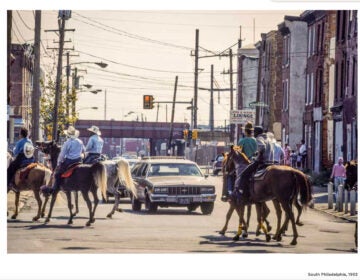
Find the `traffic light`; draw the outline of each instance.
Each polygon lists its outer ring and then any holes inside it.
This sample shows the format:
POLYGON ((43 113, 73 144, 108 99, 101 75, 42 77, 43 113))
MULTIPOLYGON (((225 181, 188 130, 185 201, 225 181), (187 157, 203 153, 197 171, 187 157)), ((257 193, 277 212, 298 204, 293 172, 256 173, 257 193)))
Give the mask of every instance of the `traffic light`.
POLYGON ((143 95, 143 109, 153 109, 154 105, 153 106, 154 100, 154 99, 152 95, 143 95))
POLYGON ((184 130, 183 131, 183 138, 186 140, 188 137, 188 130, 186 129, 184 130))
POLYGON ((192 139, 192 132, 190 129, 188 132, 188 139, 192 139))
POLYGON ((192 132, 192 139, 195 140, 198 138, 198 130, 196 129, 195 128, 192 132))

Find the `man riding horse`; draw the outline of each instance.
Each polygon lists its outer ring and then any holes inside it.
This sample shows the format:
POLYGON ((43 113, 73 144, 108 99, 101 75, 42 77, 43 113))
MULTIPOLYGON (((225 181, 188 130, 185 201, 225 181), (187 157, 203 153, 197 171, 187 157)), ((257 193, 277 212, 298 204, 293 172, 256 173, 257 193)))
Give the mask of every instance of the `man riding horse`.
MULTIPOLYGON (((256 126, 254 129, 254 135, 256 139, 258 152, 256 159, 249 165, 244 169, 239 178, 239 175, 235 184, 235 188, 237 189, 237 195, 238 195, 237 199, 244 199, 243 194, 245 189, 248 188, 249 180, 258 168, 265 167, 274 163, 273 161, 274 157, 274 144, 272 140, 268 135, 268 134, 264 132, 263 128, 260 126, 256 126)), ((247 196, 246 199, 250 199, 247 196)))
POLYGON ((101 133, 100 129, 96 126, 92 125, 90 128, 86 129, 91 132, 92 136, 90 137, 88 142, 86 146, 86 151, 87 155, 82 163, 87 164, 92 164, 101 160, 102 160, 101 155, 104 143, 103 139, 100 137, 101 133))
POLYGON ((68 138, 62 147, 58 158, 57 169, 56 167, 54 178, 55 176, 55 182, 51 188, 47 187, 43 188, 42 190, 44 194, 51 194, 55 191, 60 187, 61 176, 68 168, 71 165, 82 162, 81 154, 85 152, 85 147, 82 141, 78 137, 80 132, 73 127, 74 126, 69 126, 67 131, 64 132, 68 138))
POLYGON ((13 178, 17 170, 30 164, 30 163, 34 163, 35 161, 33 154, 34 153, 34 149, 32 141, 28 138, 28 131, 25 127, 21 127, 20 134, 22 138, 17 142, 14 148, 13 154, 15 158, 9 165, 7 171, 8 185, 13 183, 14 178, 13 178))

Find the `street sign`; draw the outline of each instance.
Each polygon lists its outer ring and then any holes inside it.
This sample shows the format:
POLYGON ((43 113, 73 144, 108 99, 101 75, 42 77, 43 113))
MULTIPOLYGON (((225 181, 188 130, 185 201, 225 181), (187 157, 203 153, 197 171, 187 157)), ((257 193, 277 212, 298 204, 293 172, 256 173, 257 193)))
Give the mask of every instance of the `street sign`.
POLYGON ((255 110, 253 109, 243 109, 241 110, 231 110, 230 113, 230 123, 233 124, 245 124, 248 122, 256 123, 255 122, 255 110))

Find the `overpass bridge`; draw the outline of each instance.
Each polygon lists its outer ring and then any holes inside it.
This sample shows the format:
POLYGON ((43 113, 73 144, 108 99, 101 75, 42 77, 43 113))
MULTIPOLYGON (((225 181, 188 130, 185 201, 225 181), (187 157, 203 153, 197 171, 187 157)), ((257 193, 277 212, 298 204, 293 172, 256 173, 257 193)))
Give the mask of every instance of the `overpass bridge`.
MULTIPOLYGON (((149 139, 150 145, 150 155, 155 155, 156 153, 155 147, 161 144, 160 143, 167 142, 170 136, 170 122, 153 122, 131 121, 102 120, 76 120, 75 126, 80 132, 80 137, 85 138, 90 137, 91 133, 87 129, 92 125, 98 126, 101 131, 103 138, 138 138, 149 139)), ((190 125, 187 123, 173 123, 173 129, 172 138, 173 140, 182 139, 182 133, 184 129, 189 129, 190 125)))

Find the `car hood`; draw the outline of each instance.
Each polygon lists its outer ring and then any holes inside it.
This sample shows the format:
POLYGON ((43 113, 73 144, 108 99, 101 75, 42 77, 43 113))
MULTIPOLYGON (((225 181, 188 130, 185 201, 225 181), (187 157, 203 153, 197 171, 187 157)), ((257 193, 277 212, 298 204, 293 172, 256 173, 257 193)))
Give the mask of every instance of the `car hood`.
POLYGON ((204 177, 186 176, 160 176, 158 177, 150 177, 149 176, 148 181, 154 185, 158 186, 177 185, 196 185, 207 186, 211 185, 204 177))

